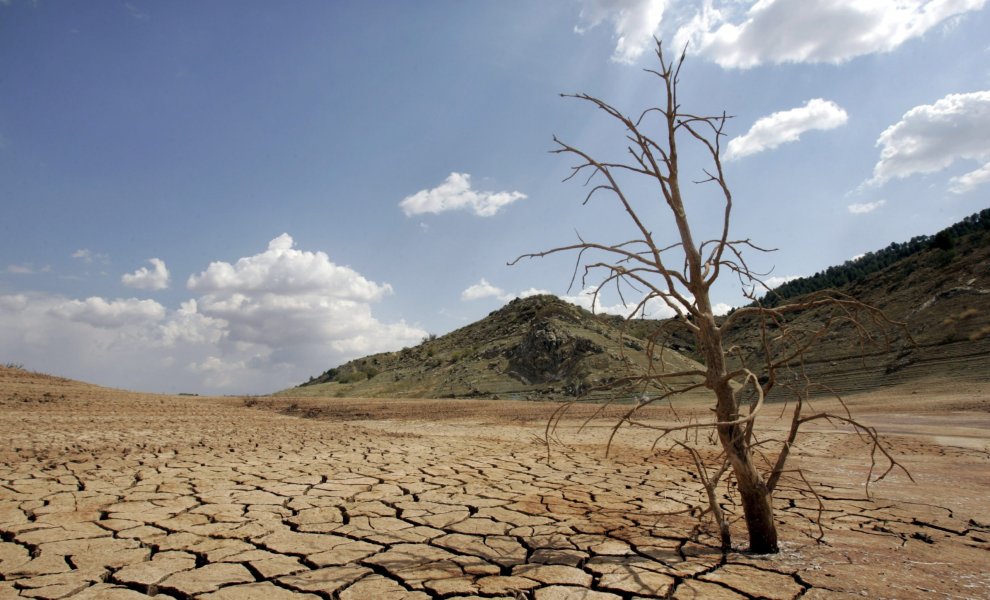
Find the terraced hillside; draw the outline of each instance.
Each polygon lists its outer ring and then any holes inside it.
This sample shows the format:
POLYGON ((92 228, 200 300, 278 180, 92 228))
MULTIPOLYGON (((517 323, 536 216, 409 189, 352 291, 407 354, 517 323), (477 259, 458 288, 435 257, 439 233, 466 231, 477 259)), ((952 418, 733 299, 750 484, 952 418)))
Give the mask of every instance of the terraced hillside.
MULTIPOLYGON (((990 381, 990 229, 981 229, 959 237, 947 244, 931 243, 924 249, 838 288, 842 292, 880 309, 892 320, 904 323, 903 327, 872 328, 876 343, 861 344, 859 335, 852 326, 839 327, 810 349, 804 366, 811 377, 841 392, 851 392, 898 384, 923 378, 936 377, 966 381, 990 381)), ((738 328, 729 336, 729 343, 752 349, 757 343, 755 326, 738 328)), ((822 311, 808 311, 793 319, 798 326, 822 321, 822 311)))

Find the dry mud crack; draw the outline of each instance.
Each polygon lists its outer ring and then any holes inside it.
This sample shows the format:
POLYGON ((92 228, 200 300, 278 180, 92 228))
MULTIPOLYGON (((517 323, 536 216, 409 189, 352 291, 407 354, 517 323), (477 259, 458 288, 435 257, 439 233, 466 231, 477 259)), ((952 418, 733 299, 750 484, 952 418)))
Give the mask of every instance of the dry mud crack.
POLYGON ((427 419, 430 414, 356 422, 298 418, 244 406, 240 400, 149 396, 67 389, 49 401, 20 382, 18 397, 0 389, 0 598, 336 599, 528 598, 536 600, 666 598, 990 598, 990 513, 985 504, 990 465, 985 448, 940 445, 928 438, 900 438, 920 483, 914 487, 899 479, 879 485, 873 501, 864 499, 860 482, 847 477, 864 473, 869 459, 850 450, 849 435, 812 434, 814 451, 799 458, 816 470, 825 506, 799 489, 785 490, 776 498, 785 550, 778 556, 721 555, 713 541, 684 511, 701 493, 686 463, 675 457, 657 458, 638 448, 636 438, 614 458, 603 458, 600 446, 576 437, 572 448, 555 451, 551 464, 535 436, 541 425, 538 418, 508 426, 496 413, 486 420, 427 419), (818 511, 824 511, 825 544, 816 543, 818 511))

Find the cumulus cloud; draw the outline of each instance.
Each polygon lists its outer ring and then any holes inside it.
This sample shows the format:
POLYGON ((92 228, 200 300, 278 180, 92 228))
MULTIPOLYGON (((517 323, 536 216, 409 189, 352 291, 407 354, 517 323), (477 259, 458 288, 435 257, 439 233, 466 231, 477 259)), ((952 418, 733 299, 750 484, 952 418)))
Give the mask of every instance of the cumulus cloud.
POLYGON ((335 265, 323 251, 313 252, 296 250, 293 238, 286 232, 269 242, 267 249, 260 254, 241 258, 234 264, 220 261, 212 262, 204 272, 188 277, 187 286, 190 291, 217 294, 272 294, 288 296, 292 295, 315 294, 331 297, 365 301, 374 301, 393 291, 388 284, 380 285, 368 280, 349 267, 335 265))
POLYGON ((154 391, 196 391, 220 393, 259 393, 289 387, 332 366, 361 355, 396 349, 418 342, 428 332, 404 322, 383 323, 372 314, 372 303, 392 291, 389 285, 372 282, 350 268, 334 264, 325 253, 297 250, 290 235, 276 237, 263 252, 230 263, 214 261, 203 271, 189 278, 188 287, 196 296, 181 303, 178 309, 169 309, 155 301, 132 298, 110 300, 95 296, 82 300, 47 294, 0 294, 0 356, 9 356, 30 367, 101 383, 154 391))
POLYGON ((679 29, 674 44, 679 48, 688 41, 692 49, 725 68, 749 68, 768 63, 841 63, 862 55, 892 51, 911 39, 921 36, 934 27, 964 13, 981 9, 987 0, 908 0, 867 2, 862 0, 762 0, 742 3, 736 0, 724 0, 717 3, 709 0, 693 19, 679 29))
POLYGON ((901 120, 887 128, 878 138, 877 144, 881 149, 880 158, 874 167, 872 178, 866 184, 880 185, 892 179, 904 178, 914 174, 932 173, 945 169, 958 160, 971 160, 984 164, 979 169, 954 179, 950 184, 954 192, 961 193, 987 180, 990 162, 990 91, 946 95, 933 104, 916 106, 903 115, 901 120))
POLYGON ((185 344, 213 346, 218 344, 225 338, 227 323, 223 320, 207 316, 199 312, 197 302, 194 298, 181 303, 179 309, 169 314, 169 318, 161 325, 160 334, 161 343, 166 347, 173 347, 185 344))
POLYGON ((833 102, 818 98, 806 102, 804 106, 784 111, 776 112, 757 120, 746 134, 733 139, 728 143, 725 160, 733 160, 774 148, 786 143, 797 141, 802 133, 812 130, 828 130, 844 125, 848 119, 847 112, 833 102))
POLYGON ((420 191, 403 199, 399 205, 407 216, 429 213, 434 214, 457 210, 472 210, 477 216, 486 217, 494 216, 504 207, 519 200, 527 198, 526 194, 517 191, 509 192, 490 192, 473 190, 471 186, 471 175, 464 173, 452 172, 440 185, 434 188, 420 191))
POLYGON ((151 290, 162 290, 167 288, 169 283, 169 272, 164 262, 158 258, 152 258, 148 260, 154 268, 150 270, 146 267, 142 267, 133 273, 123 275, 121 281, 124 285, 138 289, 151 290))
POLYGON ((271 241, 264 252, 239 259, 236 263, 212 262, 205 272, 189 277, 187 289, 204 294, 197 299, 197 312, 225 322, 229 340, 286 348, 296 345, 324 343, 343 352, 376 351, 397 343, 419 339, 424 332, 404 324, 386 325, 373 318, 369 304, 392 292, 391 286, 370 281, 349 267, 336 265, 325 253, 296 250, 291 236, 284 234, 271 241))
POLYGON ((613 61, 630 64, 636 61, 653 42, 653 37, 659 30, 668 0, 582 0, 579 18, 582 24, 574 29, 580 34, 605 22, 612 23, 616 44, 612 57, 613 61))
POLYGON ((486 279, 482 278, 479 283, 473 285, 464 290, 461 295, 461 299, 465 301, 471 301, 489 297, 499 297, 505 294, 503 290, 489 283, 486 279))
POLYGON ((862 203, 855 203, 847 206, 848 211, 853 214, 868 214, 882 207, 887 202, 882 199, 877 201, 862 203))

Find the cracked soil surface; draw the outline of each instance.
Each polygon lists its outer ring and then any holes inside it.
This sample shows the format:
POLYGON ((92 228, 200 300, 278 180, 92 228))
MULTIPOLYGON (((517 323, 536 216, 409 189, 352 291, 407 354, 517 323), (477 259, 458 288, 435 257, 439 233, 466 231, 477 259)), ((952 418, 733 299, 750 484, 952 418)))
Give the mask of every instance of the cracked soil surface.
MULTIPOLYGON (((710 527, 684 512, 704 495, 686 455, 651 453, 649 432, 633 432, 606 458, 601 443, 610 430, 605 420, 578 433, 579 417, 567 424, 550 456, 540 438, 552 404, 482 401, 422 401, 207 398, 134 394, 0 367, 0 598, 38 598, 357 599, 489 598, 551 600, 806 598, 990 598, 990 411, 984 390, 917 386, 850 400, 855 413, 882 431, 918 483, 897 472, 870 488, 873 499, 865 499, 863 481, 871 463, 866 445, 848 431, 820 427, 803 435, 793 461, 815 485, 822 503, 796 479, 774 496, 783 552, 771 557, 719 552, 710 527), (816 521, 821 510, 824 541, 816 521)), ((746 545, 741 522, 733 523, 734 543, 746 545)), ((727 495, 727 510, 740 514, 727 495)), ((659 409, 650 418, 670 418, 659 409)))

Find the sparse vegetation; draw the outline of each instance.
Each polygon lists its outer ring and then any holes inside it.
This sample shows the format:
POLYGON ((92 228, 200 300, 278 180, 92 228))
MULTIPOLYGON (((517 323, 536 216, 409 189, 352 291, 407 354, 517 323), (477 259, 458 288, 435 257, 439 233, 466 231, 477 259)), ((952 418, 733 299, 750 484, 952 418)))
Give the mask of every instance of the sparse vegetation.
MULTIPOLYGON (((483 320, 415 347, 355 360, 329 370, 285 394, 337 395, 342 392, 335 384, 346 383, 345 395, 372 397, 500 397, 518 399, 556 398, 574 396, 575 390, 593 387, 610 378, 629 361, 643 362, 646 354, 630 350, 628 336, 624 337, 617 323, 604 320, 581 308, 567 303, 553 296, 536 296, 512 301, 483 320), (367 380, 357 373, 370 372, 368 364, 376 365, 374 373, 384 375, 367 380)), ((694 363, 673 351, 663 358, 670 369, 678 370, 694 363)), ((645 345, 645 339, 633 344, 645 345)))

